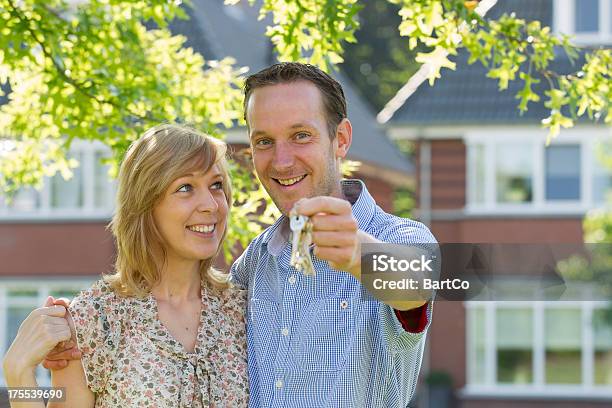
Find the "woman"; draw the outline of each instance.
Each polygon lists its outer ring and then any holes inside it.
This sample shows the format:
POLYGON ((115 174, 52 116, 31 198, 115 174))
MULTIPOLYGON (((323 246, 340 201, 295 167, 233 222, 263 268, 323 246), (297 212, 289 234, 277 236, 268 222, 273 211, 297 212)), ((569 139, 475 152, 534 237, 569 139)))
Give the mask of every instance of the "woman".
POLYGON ((70 339, 69 323, 73 326, 82 361, 71 360, 65 369, 51 372, 53 387, 66 387, 66 403, 55 403, 62 407, 175 407, 246 406, 248 397, 244 312, 246 305, 246 292, 229 287, 227 275, 212 268, 212 261, 218 253, 226 232, 228 211, 231 201, 231 192, 223 143, 188 128, 175 125, 163 125, 151 129, 131 145, 120 168, 116 212, 110 225, 117 244, 117 257, 114 274, 106 276, 73 300, 67 315, 65 308, 48 299, 45 307, 34 311, 23 323, 4 360, 5 381, 9 387, 36 387, 35 368, 49 351, 59 343, 70 339))

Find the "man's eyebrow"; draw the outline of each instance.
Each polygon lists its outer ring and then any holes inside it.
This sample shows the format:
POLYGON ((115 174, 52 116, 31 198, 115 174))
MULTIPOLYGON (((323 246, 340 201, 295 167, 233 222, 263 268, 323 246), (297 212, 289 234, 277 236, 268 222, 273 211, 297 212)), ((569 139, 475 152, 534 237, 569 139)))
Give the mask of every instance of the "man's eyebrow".
MULTIPOLYGON (((294 124, 289 127, 290 129, 305 128, 313 128, 313 126, 307 123, 298 123, 294 124)), ((264 135, 267 135, 267 132, 263 130, 256 130, 252 132, 251 132, 250 136, 252 137, 264 135)))
POLYGON ((314 127, 306 123, 298 123, 296 124, 295 124, 290 127, 291 129, 300 128, 310 128, 314 127))
POLYGON ((266 132, 262 130, 258 130, 251 132, 250 137, 260 136, 267 135, 267 132, 266 132))

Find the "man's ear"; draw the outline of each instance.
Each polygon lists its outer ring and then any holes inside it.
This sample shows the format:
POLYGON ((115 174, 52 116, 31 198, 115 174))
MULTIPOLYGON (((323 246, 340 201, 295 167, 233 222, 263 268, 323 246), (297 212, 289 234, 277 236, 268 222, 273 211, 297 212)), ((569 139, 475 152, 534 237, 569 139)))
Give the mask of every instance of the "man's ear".
POLYGON ((350 122, 347 118, 344 118, 339 124, 336 131, 336 135, 335 142, 336 140, 335 155, 336 159, 345 157, 350 147, 352 140, 352 126, 350 122))

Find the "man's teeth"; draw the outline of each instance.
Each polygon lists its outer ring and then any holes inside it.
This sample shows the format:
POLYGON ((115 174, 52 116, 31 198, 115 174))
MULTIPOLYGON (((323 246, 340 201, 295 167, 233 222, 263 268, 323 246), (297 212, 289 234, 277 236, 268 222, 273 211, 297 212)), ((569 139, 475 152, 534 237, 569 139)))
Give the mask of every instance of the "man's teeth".
POLYGON ((292 185, 303 179, 306 176, 304 175, 302 176, 301 176, 289 179, 278 179, 278 181, 281 185, 288 186, 292 185))
POLYGON ((206 233, 212 232, 215 228, 215 224, 211 224, 213 225, 201 225, 189 226, 188 229, 195 232, 206 233))

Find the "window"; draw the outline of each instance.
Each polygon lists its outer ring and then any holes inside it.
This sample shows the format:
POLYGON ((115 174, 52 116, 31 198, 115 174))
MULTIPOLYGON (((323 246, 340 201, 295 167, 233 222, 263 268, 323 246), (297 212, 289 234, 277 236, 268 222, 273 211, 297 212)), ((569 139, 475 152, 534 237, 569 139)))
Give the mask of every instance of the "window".
POLYGON ((545 196, 546 200, 580 200, 580 169, 581 165, 580 158, 580 145, 552 145, 545 148, 545 178, 545 196))
POLYGON ((112 188, 109 188, 109 165, 102 162, 110 156, 106 152, 100 151, 95 151, 94 172, 94 183, 95 187, 94 194, 94 204, 95 208, 100 209, 111 208, 113 205, 113 199, 112 188))
POLYGON ((594 381, 596 385, 605 385, 612 386, 612 316, 604 310, 598 310, 594 312, 593 324, 594 330, 594 381))
POLYGON ((6 208, 10 209, 14 211, 32 212, 38 210, 41 206, 41 196, 40 192, 33 188, 29 187, 30 188, 25 188, 16 193, 16 194, 13 198, 12 202, 3 204, 7 207, 6 208))
POLYGON ((468 162, 473 165, 473 181, 474 179, 471 202, 483 204, 485 201, 485 190, 486 154, 484 145, 478 144, 472 150, 468 150, 468 162))
POLYGON ((54 208, 77 209, 83 206, 84 187, 83 172, 83 154, 80 152, 72 152, 69 156, 70 158, 75 159, 80 163, 79 167, 72 169, 72 178, 65 180, 61 174, 57 174, 51 178, 50 182, 51 186, 51 201, 50 206, 54 208))
POLYGON ((467 151, 467 192, 466 212, 475 214, 486 213, 502 214, 509 213, 525 214, 526 210, 529 214, 583 214, 590 209, 612 203, 612 167, 612 162, 605 164, 601 162, 601 157, 612 157, 612 143, 607 136, 583 136, 577 132, 575 136, 563 135, 547 147, 543 138, 538 138, 536 134, 507 136, 500 138, 478 136, 466 139, 467 151), (512 136, 516 141, 508 142, 512 136))
POLYGON ((109 166, 102 161, 111 155, 106 147, 100 144, 74 142, 73 150, 69 153, 69 157, 76 159, 79 163, 78 167, 72 169, 73 175, 70 179, 65 180, 60 173, 43 180, 43 187, 40 191, 32 188, 25 188, 17 193, 11 203, 0 195, 0 218, 9 219, 16 217, 35 218, 40 217, 45 218, 54 217, 71 218, 98 217, 107 218, 111 216, 114 200, 115 184, 108 176, 109 166))
POLYGON ((554 0, 554 20, 555 30, 558 32, 575 36, 576 41, 585 44, 603 44, 612 43, 612 0, 554 0))
POLYGON ((528 309, 508 309, 500 308, 497 311, 496 322, 496 335, 497 379, 497 383, 514 384, 528 384, 533 382, 533 369, 532 365, 533 355, 533 323, 532 310, 528 309))
MULTIPOLYGON (((92 283, 93 279, 83 280, 72 279, 71 281, 55 281, 44 283, 37 281, 25 281, 0 284, 0 322, 4 322, 0 326, 0 355, 4 355, 6 351, 16 336, 19 327, 23 321, 35 308, 40 307, 48 295, 56 297, 66 297, 70 299, 74 298, 79 292, 87 287, 92 283)), ((39 367, 37 371, 37 380, 42 387, 50 384, 50 378, 47 370, 39 367)), ((4 385, 4 379, 0 365, 0 385, 4 385)))
POLYGON ((612 145, 599 143, 601 144, 596 144, 595 149, 592 169, 593 173, 593 186, 594 200, 595 204, 603 204, 612 200, 611 194, 612 192, 612 168, 609 167, 612 163, 604 158, 608 157, 612 157, 612 145))
POLYGON ((544 311, 545 319, 545 384, 580 384, 582 376, 581 369, 581 309, 548 309, 544 311))
POLYGON ((610 304, 606 302, 505 302, 501 301, 477 302, 466 302, 467 318, 467 393, 529 395, 583 395, 592 397, 596 395, 612 395, 612 319, 606 317, 610 304))
POLYGON ((599 32, 599 12, 600 0, 581 0, 575 3, 575 13, 574 25, 576 33, 593 32, 599 32))
POLYGON ((529 144, 508 144, 505 143, 496 145, 496 192, 497 202, 502 203, 517 203, 530 202, 532 199, 532 177, 533 169, 532 150, 529 144))

